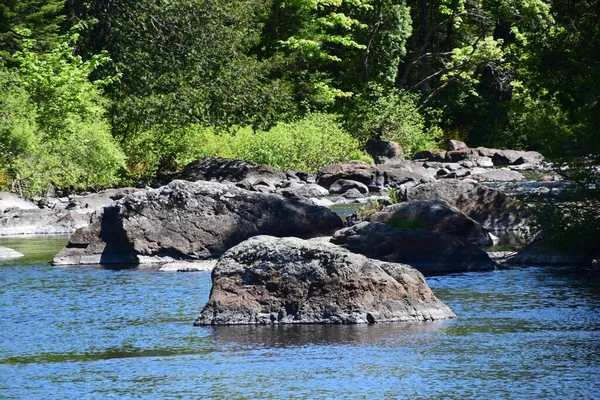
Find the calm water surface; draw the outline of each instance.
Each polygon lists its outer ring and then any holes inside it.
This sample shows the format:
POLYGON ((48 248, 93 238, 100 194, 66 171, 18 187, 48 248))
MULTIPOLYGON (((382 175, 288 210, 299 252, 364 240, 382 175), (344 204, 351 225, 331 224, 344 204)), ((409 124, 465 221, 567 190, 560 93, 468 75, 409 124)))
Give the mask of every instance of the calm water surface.
POLYGON ((600 397, 600 274, 569 268, 522 268, 484 273, 458 274, 427 279, 434 292, 460 316, 453 321, 365 326, 193 327, 192 323, 209 296, 210 273, 163 273, 151 270, 121 270, 86 267, 69 268, 49 266, 49 259, 64 245, 66 238, 29 240, 0 239, 0 245, 12 247, 27 254, 27 258, 0 264, 0 398, 44 399, 51 398, 363 398, 487 398, 556 398, 591 399, 600 397))

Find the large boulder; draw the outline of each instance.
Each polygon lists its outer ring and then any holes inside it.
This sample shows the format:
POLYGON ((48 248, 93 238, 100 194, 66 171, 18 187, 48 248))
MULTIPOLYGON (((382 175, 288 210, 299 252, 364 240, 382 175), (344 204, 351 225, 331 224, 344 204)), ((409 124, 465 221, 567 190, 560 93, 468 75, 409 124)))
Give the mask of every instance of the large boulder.
POLYGON ((587 252, 569 252, 558 249, 547 239, 537 239, 525 247, 515 255, 506 260, 506 264, 525 265, 592 265, 594 259, 600 258, 600 249, 591 249, 587 252))
POLYGON ((372 183, 372 186, 382 187, 399 188, 405 186, 410 186, 435 181, 434 174, 418 163, 408 160, 385 164, 380 166, 377 174, 376 181, 372 183))
POLYGON ((460 237, 470 244, 481 247, 487 247, 493 245, 492 240, 486 229, 477 222, 456 208, 442 200, 415 200, 391 205, 376 213, 370 216, 368 220, 372 222, 378 222, 401 228, 418 228, 433 232, 444 233, 460 237))
POLYGON ((404 200, 429 200, 438 199, 443 200, 454 206, 489 230, 515 230, 527 227, 527 212, 523 203, 496 190, 475 182, 462 181, 448 179, 419 185, 408 189, 404 195, 404 200))
POLYGON ((532 165, 536 165, 543 161, 543 157, 540 153, 533 151, 502 150, 496 150, 492 157, 493 162, 495 166, 516 165, 523 164, 527 163, 532 165))
POLYGON ((432 232, 420 229, 406 229, 393 227, 386 224, 374 222, 362 222, 351 227, 343 229, 335 233, 331 240, 332 243, 337 244, 353 252, 362 254, 368 257, 390 262, 406 263, 413 266, 423 273, 429 275, 455 272, 491 270, 495 268, 495 264, 484 251, 475 246, 469 244, 459 237, 441 233, 432 232))
POLYGON ((274 195, 247 191, 233 186, 211 182, 189 182, 176 180, 161 188, 133 193, 118 201, 115 206, 109 208, 89 226, 75 232, 66 247, 54 259, 54 264, 107 264, 122 263, 131 264, 192 259, 206 259, 221 255, 228 249, 248 238, 257 235, 313 237, 330 235, 342 226, 342 220, 327 208, 308 204, 274 195))
POLYGON ((316 182, 320 185, 328 188, 339 179, 343 179, 357 181, 366 185, 369 186, 377 173, 377 168, 362 161, 354 160, 341 163, 328 165, 320 169, 317 174, 316 182))
POLYGON ((212 273, 213 285, 209 300, 194 325, 271 324, 345 324, 416 321, 428 321, 455 317, 451 310, 435 297, 420 273, 410 266, 373 260, 347 251, 331 244, 290 238, 277 238, 269 236, 258 236, 250 239, 231 249, 221 257, 212 273))
POLYGON ((365 146, 365 150, 373 159, 376 164, 384 164, 388 162, 391 162, 404 159, 402 147, 398 143, 394 142, 375 139, 371 138, 367 142, 365 146))
POLYGON ((360 182, 344 179, 339 179, 333 183, 330 187, 329 191, 333 194, 342 194, 346 192, 351 189, 357 189, 360 193, 364 194, 368 194, 369 191, 367 186, 360 182))
POLYGON ((278 186, 288 179, 287 175, 279 169, 270 166, 241 160, 214 157, 196 160, 185 166, 181 173, 178 175, 178 179, 190 181, 212 181, 228 183, 238 183, 245 188, 259 190, 261 186, 274 190, 278 186))
POLYGON ((24 256, 25 255, 13 249, 6 247, 0 246, 0 260, 4 260, 11 259, 19 258, 24 256))
POLYGON ((467 150, 468 146, 464 142, 457 140, 448 140, 446 146, 448 151, 454 151, 467 150))

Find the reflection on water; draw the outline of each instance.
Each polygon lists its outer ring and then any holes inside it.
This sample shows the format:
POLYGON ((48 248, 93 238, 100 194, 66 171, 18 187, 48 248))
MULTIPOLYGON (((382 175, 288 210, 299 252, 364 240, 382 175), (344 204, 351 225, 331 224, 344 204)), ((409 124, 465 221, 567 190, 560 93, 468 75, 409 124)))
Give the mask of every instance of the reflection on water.
POLYGON ((600 277, 597 271, 567 268, 525 268, 430 277, 428 281, 434 292, 454 310, 459 319, 430 323, 380 324, 369 326, 252 326, 192 327, 192 323, 209 296, 211 273, 177 274, 144 269, 110 269, 86 267, 56 268, 47 264, 66 238, 46 241, 11 242, 11 246, 29 255, 18 263, 5 263, 0 266, 0 397, 15 398, 297 398, 531 398, 598 398, 600 359, 600 277))
POLYGON ((217 344, 234 344, 246 346, 273 347, 295 347, 324 345, 331 344, 353 346, 376 345, 396 345, 407 340, 417 338, 425 340, 433 334, 443 330, 451 324, 453 320, 446 321, 426 322, 414 322, 398 324, 352 325, 294 325, 272 326, 225 326, 209 327, 210 333, 217 344))

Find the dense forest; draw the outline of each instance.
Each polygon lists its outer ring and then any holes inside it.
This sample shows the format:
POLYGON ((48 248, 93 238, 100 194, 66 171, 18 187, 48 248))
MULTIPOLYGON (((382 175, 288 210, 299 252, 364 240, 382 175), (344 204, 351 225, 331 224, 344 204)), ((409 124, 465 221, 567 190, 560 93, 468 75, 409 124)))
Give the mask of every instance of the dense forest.
POLYGON ((0 187, 35 196, 52 189, 79 189, 143 183, 175 171, 195 158, 212 155, 241 158, 287 168, 312 171, 329 162, 366 158, 360 148, 369 137, 398 141, 408 155, 421 149, 434 148, 448 138, 462 139, 473 146, 534 149, 560 160, 598 165, 600 118, 600 3, 591 0, 66 0, 3 0, 0 11, 0 187))

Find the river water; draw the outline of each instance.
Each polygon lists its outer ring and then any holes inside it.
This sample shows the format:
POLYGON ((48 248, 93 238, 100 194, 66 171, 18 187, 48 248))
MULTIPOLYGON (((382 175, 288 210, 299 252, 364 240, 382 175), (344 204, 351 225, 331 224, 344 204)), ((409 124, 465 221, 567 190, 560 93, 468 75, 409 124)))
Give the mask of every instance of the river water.
POLYGON ((600 396, 600 273, 574 268, 518 268, 491 272, 458 274, 427 278, 434 292, 459 316, 456 320, 428 323, 384 324, 369 326, 197 327, 191 326, 210 292, 210 273, 168 273, 145 269, 105 269, 97 267, 51 267, 48 262, 67 240, 61 237, 40 239, 0 239, 0 245, 16 248, 28 256, 17 261, 0 261, 0 398, 40 399, 119 398, 389 398, 424 399, 437 398, 592 399, 600 396))

